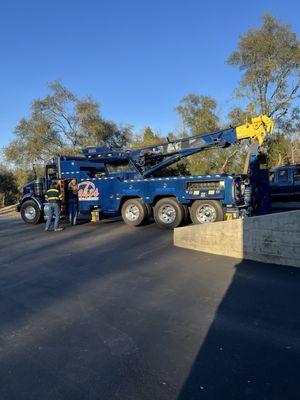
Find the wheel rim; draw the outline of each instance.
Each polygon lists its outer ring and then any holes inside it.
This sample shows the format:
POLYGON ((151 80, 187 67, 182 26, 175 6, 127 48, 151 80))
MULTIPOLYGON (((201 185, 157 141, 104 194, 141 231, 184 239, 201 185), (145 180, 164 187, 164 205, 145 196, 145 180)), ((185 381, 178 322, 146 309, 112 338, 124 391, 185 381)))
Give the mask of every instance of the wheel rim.
POLYGON ((128 220, 132 222, 136 221, 139 217, 140 215, 140 211, 138 207, 134 204, 130 204, 126 207, 125 214, 125 215, 128 220))
POLYGON ((26 219, 31 220, 33 220, 36 216, 36 210, 33 206, 29 206, 27 207, 26 207, 24 212, 26 219))
POLYGON ((200 223, 210 223, 215 221, 217 216, 216 211, 214 207, 208 204, 206 204, 199 207, 198 208, 196 212, 196 214, 197 218, 200 223))
POLYGON ((174 207, 172 205, 168 204, 159 208, 158 216, 161 221, 167 224, 173 223, 175 221, 176 217, 176 211, 174 207))

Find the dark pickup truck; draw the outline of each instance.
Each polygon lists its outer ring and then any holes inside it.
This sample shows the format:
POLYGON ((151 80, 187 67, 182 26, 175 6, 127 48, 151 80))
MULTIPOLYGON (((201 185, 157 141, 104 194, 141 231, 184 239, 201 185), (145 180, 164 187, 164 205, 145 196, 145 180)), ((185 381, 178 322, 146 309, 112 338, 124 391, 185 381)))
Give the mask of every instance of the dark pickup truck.
POLYGON ((293 165, 288 165, 275 168, 271 171, 269 176, 270 190, 270 199, 272 204, 279 202, 300 202, 300 164, 295 164, 293 165))

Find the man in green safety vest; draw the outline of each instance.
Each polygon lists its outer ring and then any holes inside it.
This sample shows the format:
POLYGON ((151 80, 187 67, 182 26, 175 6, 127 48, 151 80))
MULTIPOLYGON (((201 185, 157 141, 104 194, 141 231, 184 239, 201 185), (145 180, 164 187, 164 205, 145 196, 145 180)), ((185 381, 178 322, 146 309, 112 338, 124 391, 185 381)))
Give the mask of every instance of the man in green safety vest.
POLYGON ((49 204, 47 220, 46 224, 45 231, 49 231, 50 230, 50 226, 53 215, 54 215, 55 219, 54 224, 54 231, 57 232, 62 231, 64 228, 59 227, 60 218, 61 210, 60 204, 62 199, 62 196, 60 192, 58 184, 56 182, 52 182, 49 189, 47 191, 45 195, 45 197, 49 204))

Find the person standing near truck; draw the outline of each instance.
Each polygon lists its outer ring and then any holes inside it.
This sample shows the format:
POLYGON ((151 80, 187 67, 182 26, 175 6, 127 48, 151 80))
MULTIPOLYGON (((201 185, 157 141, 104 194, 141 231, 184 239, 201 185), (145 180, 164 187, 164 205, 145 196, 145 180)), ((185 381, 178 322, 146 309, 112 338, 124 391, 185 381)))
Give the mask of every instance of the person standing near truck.
POLYGON ((78 187, 76 179, 73 179, 69 182, 68 187, 68 207, 69 219, 72 226, 76 225, 76 221, 78 212, 78 187))
POLYGON ((45 195, 45 198, 49 204, 49 208, 46 225, 45 230, 45 231, 49 231, 51 222, 53 216, 55 217, 54 226, 54 231, 57 232, 62 231, 64 228, 59 227, 60 218, 61 210, 61 205, 62 195, 58 186, 57 182, 53 181, 50 186, 45 195))

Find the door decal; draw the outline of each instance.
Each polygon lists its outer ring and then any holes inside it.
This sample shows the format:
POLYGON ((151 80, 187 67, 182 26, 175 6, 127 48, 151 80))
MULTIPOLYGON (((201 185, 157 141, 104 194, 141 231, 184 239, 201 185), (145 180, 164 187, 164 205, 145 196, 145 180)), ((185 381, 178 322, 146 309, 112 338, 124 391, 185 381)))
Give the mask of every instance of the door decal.
POLYGON ((90 181, 83 181, 78 184, 79 191, 78 192, 78 199, 81 201, 88 201, 99 200, 99 192, 94 183, 90 181))

